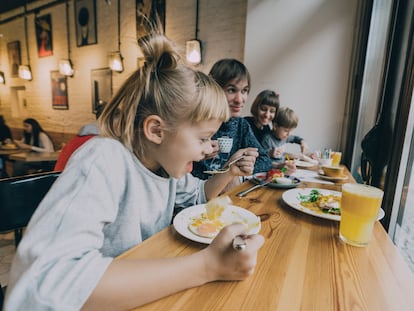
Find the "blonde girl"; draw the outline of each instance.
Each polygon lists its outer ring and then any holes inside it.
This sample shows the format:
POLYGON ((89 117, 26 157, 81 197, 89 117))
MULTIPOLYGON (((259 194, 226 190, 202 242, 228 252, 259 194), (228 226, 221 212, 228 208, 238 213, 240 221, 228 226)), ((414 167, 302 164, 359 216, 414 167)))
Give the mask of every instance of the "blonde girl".
POLYGON ((5 310, 127 310, 185 289, 217 280, 242 280, 252 274, 256 263, 257 252, 264 240, 260 235, 249 236, 245 251, 232 250, 231 241, 237 235, 245 233, 245 226, 239 224, 225 227, 207 248, 191 255, 173 258, 158 258, 143 260, 113 260, 120 254, 168 226, 171 222, 174 206, 189 206, 205 202, 217 195, 228 182, 236 176, 252 174, 257 152, 250 149, 238 151, 232 158, 245 155, 228 173, 203 181, 190 175, 193 161, 199 161, 212 152, 210 138, 230 115, 223 91, 212 79, 181 64, 172 43, 161 35, 152 35, 141 40, 140 45, 145 57, 145 65, 130 76, 104 110, 99 120, 101 136, 90 139, 73 154, 64 170, 36 211, 18 248, 12 267, 5 302, 5 310))

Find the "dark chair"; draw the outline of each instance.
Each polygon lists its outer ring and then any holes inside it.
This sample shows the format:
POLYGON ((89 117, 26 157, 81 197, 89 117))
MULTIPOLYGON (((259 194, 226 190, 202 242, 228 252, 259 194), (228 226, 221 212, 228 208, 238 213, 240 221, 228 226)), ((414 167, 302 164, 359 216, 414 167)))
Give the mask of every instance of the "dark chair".
POLYGON ((2 308, 4 300, 4 296, 3 289, 0 283, 0 311, 2 310, 2 308))
POLYGON ((22 237, 24 227, 26 227, 30 219, 40 202, 58 177, 61 172, 47 172, 16 177, 0 179, 0 232, 14 230, 15 240, 15 246, 17 247, 22 237))

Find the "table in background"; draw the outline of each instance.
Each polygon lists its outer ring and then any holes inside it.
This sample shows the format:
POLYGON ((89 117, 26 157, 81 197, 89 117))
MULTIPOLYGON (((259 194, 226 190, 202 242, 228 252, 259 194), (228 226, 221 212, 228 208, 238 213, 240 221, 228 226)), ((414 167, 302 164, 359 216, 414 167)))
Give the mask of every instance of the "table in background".
MULTIPOLYGON (((261 217, 262 225, 260 233, 265 237, 265 242, 259 253, 256 269, 253 275, 241 282, 214 282, 180 292, 135 309, 143 310, 282 310, 412 310, 414 303, 414 276, 380 223, 376 222, 371 243, 365 249, 346 245, 338 239, 339 226, 338 222, 307 215, 288 206, 282 200, 283 189, 260 188, 241 198, 234 195, 252 185, 248 181, 227 193, 235 205, 243 207, 261 217)), ((172 257, 187 255, 198 251, 206 246, 189 240, 181 236, 170 226, 123 254, 118 258, 149 258, 172 257)), ((314 183, 302 183, 299 187, 322 188, 341 191, 341 184, 330 185, 314 183)), ((348 170, 349 181, 354 181, 348 170)))
POLYGON ((20 161, 27 162, 36 162, 53 161, 57 161, 58 157, 59 157, 60 151, 52 152, 38 152, 28 151, 26 152, 22 152, 10 154, 9 157, 10 160, 20 161))

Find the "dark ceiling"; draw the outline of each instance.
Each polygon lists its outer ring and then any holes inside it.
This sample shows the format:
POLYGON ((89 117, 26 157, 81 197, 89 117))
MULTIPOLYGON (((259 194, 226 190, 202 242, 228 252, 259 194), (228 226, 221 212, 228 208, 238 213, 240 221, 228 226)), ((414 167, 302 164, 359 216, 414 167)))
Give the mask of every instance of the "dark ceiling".
POLYGON ((23 7, 26 3, 31 3, 36 1, 38 0, 0 0, 0 14, 7 12, 7 11, 15 9, 19 7, 23 7))

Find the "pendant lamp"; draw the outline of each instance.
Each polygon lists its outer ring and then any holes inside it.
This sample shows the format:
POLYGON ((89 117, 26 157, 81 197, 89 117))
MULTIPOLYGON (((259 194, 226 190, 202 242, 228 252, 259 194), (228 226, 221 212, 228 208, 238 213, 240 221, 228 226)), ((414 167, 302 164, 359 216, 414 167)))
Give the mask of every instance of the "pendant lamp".
POLYGON ((121 43, 120 38, 120 0, 117 0, 117 16, 118 36, 118 50, 114 52, 109 53, 108 56, 108 62, 109 68, 113 71, 121 73, 124 69, 122 56, 120 52, 120 47, 121 43))
POLYGON ((190 40, 186 42, 186 57, 187 61, 191 64, 196 65, 200 64, 202 60, 201 42, 198 38, 199 28, 199 0, 197 0, 196 5, 196 26, 195 39, 190 40))
POLYGON ((70 45, 70 37, 69 16, 69 4, 68 0, 66 0, 66 18, 67 38, 68 58, 69 59, 60 59, 58 64, 59 70, 59 72, 63 75, 71 77, 73 76, 74 72, 72 64, 70 57, 71 52, 70 45))
POLYGON ((32 79, 32 74, 30 66, 30 58, 28 41, 27 28, 27 8, 25 3, 24 9, 25 35, 26 48, 28 64, 27 62, 27 65, 20 65, 18 70, 18 74, 20 78, 26 80, 31 81, 32 79))

